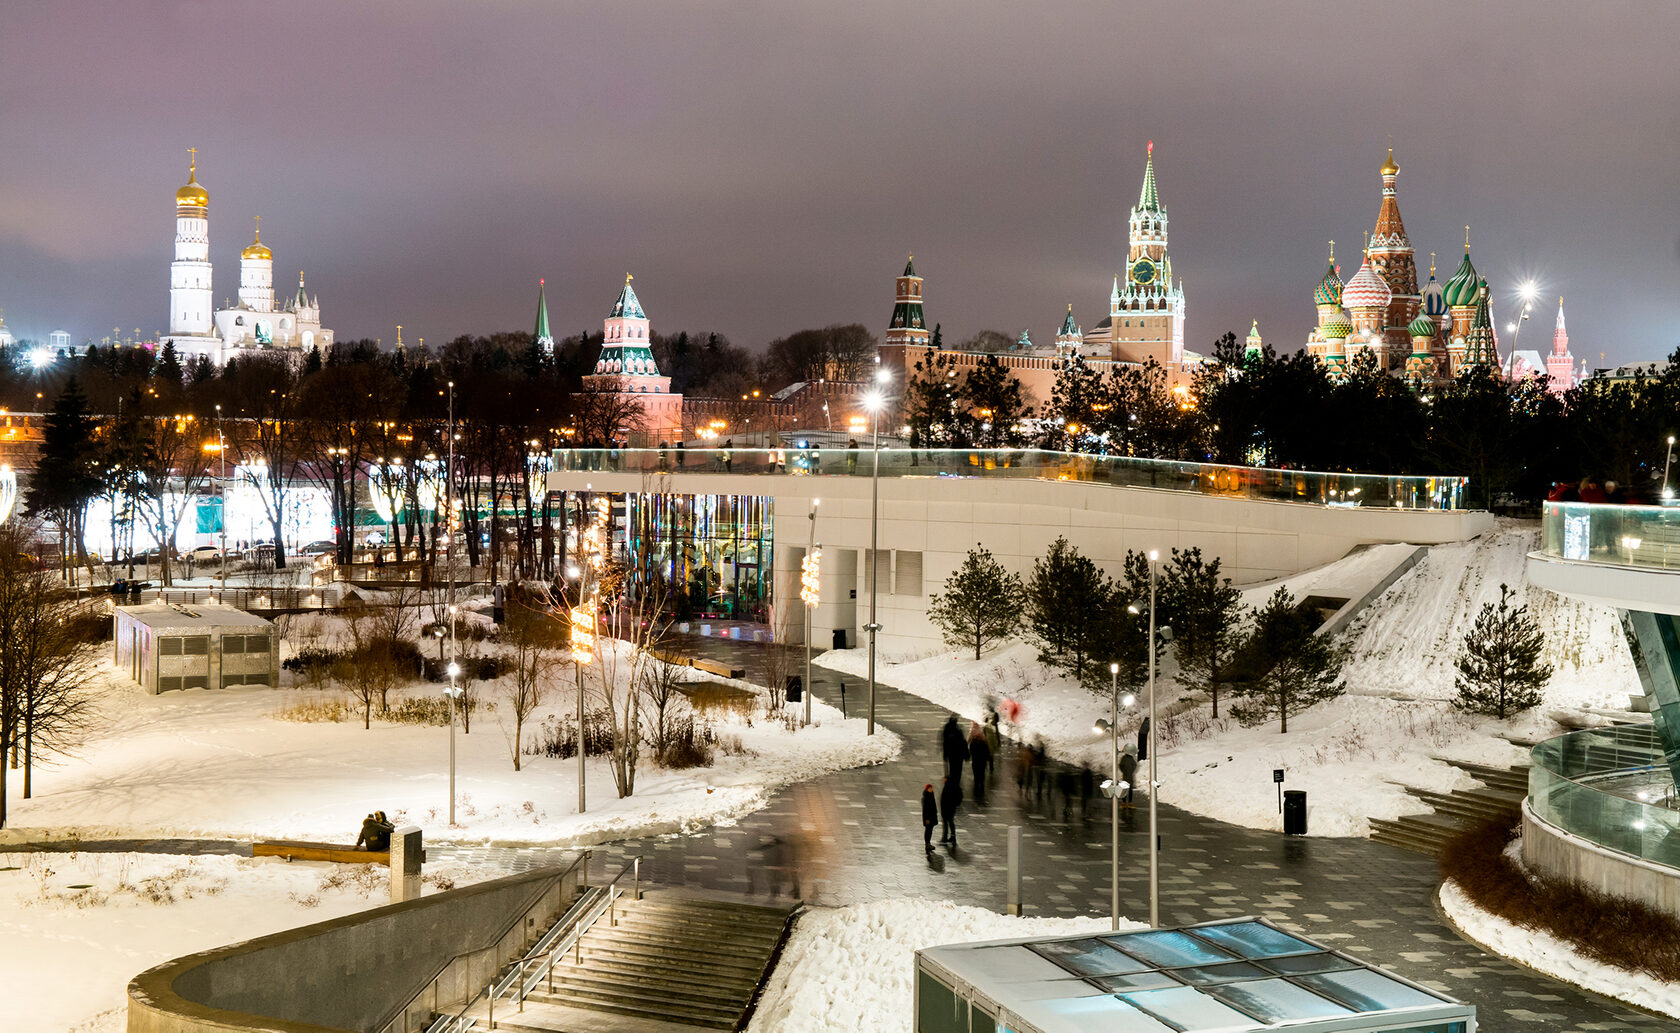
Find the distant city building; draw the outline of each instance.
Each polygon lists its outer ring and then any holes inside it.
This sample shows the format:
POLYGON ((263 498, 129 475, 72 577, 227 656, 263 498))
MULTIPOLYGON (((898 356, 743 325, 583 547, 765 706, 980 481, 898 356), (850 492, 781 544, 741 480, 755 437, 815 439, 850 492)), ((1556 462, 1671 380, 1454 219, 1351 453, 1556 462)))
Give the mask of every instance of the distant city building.
POLYGON ((48 348, 56 355, 68 354, 72 353, 72 336, 65 330, 56 330, 49 333, 48 338, 48 348))
POLYGON ((5 325, 3 311, 0 311, 0 347, 10 347, 16 343, 15 338, 11 332, 5 325))
POLYGON ((1563 299, 1560 295, 1554 332, 1553 349, 1546 362, 1546 373, 1548 377, 1548 389, 1555 394, 1560 394, 1575 386, 1578 380, 1575 370, 1574 358, 1569 350, 1563 305, 1563 299))
POLYGON ((213 307, 213 269, 209 252, 207 190, 196 181, 196 153, 194 149, 187 183, 176 192, 175 257, 171 267, 169 333, 160 343, 172 343, 184 361, 204 356, 219 364, 239 355, 274 350, 298 352, 331 347, 334 332, 321 327, 319 298, 308 294, 301 271, 296 293, 277 303, 273 284, 273 254, 260 238, 260 223, 252 242, 241 251, 238 302, 216 311, 213 307))

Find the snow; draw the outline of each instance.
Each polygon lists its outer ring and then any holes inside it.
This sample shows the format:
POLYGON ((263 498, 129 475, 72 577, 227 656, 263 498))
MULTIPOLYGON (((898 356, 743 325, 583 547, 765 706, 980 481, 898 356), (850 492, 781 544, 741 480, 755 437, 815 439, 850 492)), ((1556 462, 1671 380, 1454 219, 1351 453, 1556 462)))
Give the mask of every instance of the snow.
POLYGON ((1448 919, 1467 939, 1491 952, 1570 984, 1649 1010, 1680 1019, 1680 983, 1660 981, 1646 973, 1636 974, 1584 957, 1568 943, 1544 930, 1521 927, 1478 908, 1456 882, 1448 881, 1439 890, 1439 905, 1448 919))
MULTIPOLYGON (((67 1029, 88 1033, 116 1033, 126 1027, 126 984, 143 970, 180 956, 379 906, 388 902, 387 870, 381 866, 342 866, 216 855, 198 856, 86 853, 0 853, 0 967, 7 975, 6 1028, 15 1033, 58 1033, 67 1029)), ((507 874, 485 865, 468 870, 429 865, 424 892, 507 874)))
MULTIPOLYGON (((1307 790, 1309 835, 1365 836, 1371 819, 1427 811, 1403 786, 1449 791, 1477 783, 1439 757, 1503 767, 1526 762, 1526 752, 1504 737, 1541 739, 1561 731, 1553 715, 1580 717, 1589 708, 1623 709, 1639 685, 1615 611, 1529 588, 1525 576, 1525 555, 1538 545, 1535 526, 1508 521, 1475 540, 1438 546, 1385 591, 1342 633, 1350 654, 1343 672, 1347 695, 1291 717, 1289 733, 1279 733, 1277 721, 1247 729, 1228 717, 1224 699, 1217 720, 1208 702, 1179 685, 1170 655, 1160 672, 1158 770, 1163 802, 1248 828, 1281 829, 1273 769, 1285 769, 1284 788, 1307 790), (1556 669, 1540 706, 1505 722, 1463 714, 1453 707, 1456 649, 1484 603, 1498 601, 1501 581, 1513 587, 1516 605, 1527 604, 1546 635, 1546 658, 1556 669)), ((1095 719, 1108 717, 1110 699, 1039 663, 1034 645, 1014 640, 974 661, 971 653, 945 651, 878 665, 878 679, 972 719, 983 715, 987 700, 1005 696, 1023 704, 1025 715, 1016 738, 1043 737, 1055 758, 1108 768, 1107 739, 1093 731, 1095 719)), ((1259 605, 1282 583, 1299 598, 1309 593, 1356 597, 1379 582, 1414 547, 1394 544, 1361 550, 1325 567, 1243 590, 1246 605, 1259 605)), ((815 662, 855 677, 866 669, 862 649, 825 653, 815 662)), ((1142 714, 1136 708, 1121 715, 1122 734, 1134 733, 1142 714)))
MULTIPOLYGON (((834 909, 812 909, 799 916, 748 1028, 749 1033, 823 1033, 833 1030, 911 1031, 913 1021, 914 952, 922 948, 953 943, 1110 930, 1109 918, 1030 918, 1001 915, 981 908, 940 901, 898 898, 834 909)), ((1122 919, 1121 929, 1128 931, 1147 926, 1122 919)))
MULTIPOLYGON (((587 813, 577 814, 577 760, 521 755, 522 771, 513 771, 507 710, 477 714, 470 733, 456 735, 457 826, 447 828, 449 729, 374 722, 310 723, 279 719, 280 711, 302 702, 343 700, 339 691, 245 687, 148 695, 107 665, 100 690, 101 727, 85 751, 36 770, 34 799, 22 800, 14 788, 8 829, 0 830, 0 844, 42 839, 182 837, 353 841, 365 813, 383 809, 399 823, 418 823, 431 841, 569 846, 689 830, 727 821, 764 806, 777 788, 842 768, 884 762, 896 756, 901 742, 890 731, 867 736, 863 719, 842 719, 837 709, 815 702, 812 726, 790 730, 781 720, 718 714, 711 719, 718 736, 740 744, 741 753, 718 750, 714 767, 663 771, 644 750, 633 795, 619 800, 605 758, 591 758, 586 765, 587 813)), ((524 742, 533 741, 545 717, 575 713, 575 688, 569 674, 556 679, 550 702, 525 722, 524 742)), ((480 699, 494 699, 494 686, 479 685, 480 699)))

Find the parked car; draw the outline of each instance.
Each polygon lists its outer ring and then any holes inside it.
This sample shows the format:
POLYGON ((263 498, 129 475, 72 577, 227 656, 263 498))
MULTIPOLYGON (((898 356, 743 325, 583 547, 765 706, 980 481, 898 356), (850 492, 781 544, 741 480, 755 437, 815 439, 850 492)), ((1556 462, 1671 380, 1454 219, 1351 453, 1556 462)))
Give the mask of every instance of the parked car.
POLYGON ((336 542, 329 540, 320 540, 304 546, 298 550, 298 555, 312 556, 328 555, 334 553, 337 547, 336 542))
POLYGON ((219 561, 221 554, 219 550, 214 546, 205 545, 194 548, 183 554, 183 558, 196 563, 207 563, 219 561))

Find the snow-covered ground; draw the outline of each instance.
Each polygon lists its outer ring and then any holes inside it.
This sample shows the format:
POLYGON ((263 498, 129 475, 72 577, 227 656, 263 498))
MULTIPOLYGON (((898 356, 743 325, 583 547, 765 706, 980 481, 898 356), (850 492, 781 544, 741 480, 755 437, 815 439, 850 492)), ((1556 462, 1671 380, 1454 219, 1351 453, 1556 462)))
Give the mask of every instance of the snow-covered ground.
MULTIPOLYGON (((0 853, 0 971, 5 971, 5 1029, 18 1033, 116 1033, 126 1027, 126 985, 136 974, 172 958, 388 903, 387 872, 383 867, 288 863, 278 859, 142 854, 50 854, 0 853)), ((507 874, 484 865, 468 870, 432 865, 428 869, 424 893, 507 874)))
MULTIPOLYGON (((352 842, 366 813, 383 809, 399 823, 419 824, 429 840, 574 845, 644 834, 671 833, 726 821, 761 807, 778 787, 843 768, 886 761, 897 755, 900 743, 892 733, 865 736, 865 722, 816 702, 811 726, 791 730, 781 721, 718 713, 710 719, 719 738, 740 747, 739 753, 718 749, 714 766, 665 771, 643 750, 633 796, 618 799, 606 758, 591 758, 587 766, 588 811, 578 815, 576 760, 522 755, 520 772, 512 769, 509 707, 476 714, 471 733, 456 736, 457 827, 447 828, 449 735, 447 727, 389 724, 377 719, 364 731, 359 712, 343 723, 312 723, 281 719, 281 712, 303 703, 343 701, 337 690, 247 687, 166 693, 153 698, 107 666, 102 679, 97 727, 86 749, 36 770, 34 799, 23 801, 12 778, 9 829, 0 830, 0 849, 5 843, 75 835, 85 838, 169 837, 292 838, 352 842)), ((550 698, 525 724, 524 741, 531 744, 546 719, 575 712, 576 691, 569 671, 554 680, 550 698)), ((493 682, 476 687, 480 699, 494 701, 498 687, 493 682)), ((411 693, 436 693, 436 687, 415 687, 411 693)))
MULTIPOLYGON (((945 944, 1066 933, 1109 931, 1109 918, 1027 918, 1002 915, 981 908, 940 901, 899 898, 835 909, 810 910, 799 917, 749 1026, 750 1033, 829 1033, 836 1030, 909 1031, 913 1024, 913 960, 916 949, 945 944)), ((1121 920, 1122 930, 1144 928, 1142 924, 1121 920)))
POLYGON ((1635 974, 1582 956, 1568 943, 1543 930, 1520 927, 1477 907, 1457 883, 1448 881, 1439 890, 1439 903, 1448 920, 1468 939, 1491 952, 1568 983, 1602 995, 1680 1019, 1680 984, 1660 981, 1646 974, 1635 974))
MULTIPOLYGON (((1639 685, 1614 611, 1528 588, 1523 557, 1537 545, 1534 526, 1508 523, 1474 541, 1433 547, 1422 561, 1381 594, 1347 631, 1346 695, 1291 718, 1287 735, 1274 723, 1245 729, 1225 714, 1214 720, 1208 702, 1186 697, 1169 656, 1161 671, 1159 767, 1163 802, 1256 829, 1281 827, 1272 770, 1285 769, 1285 788, 1308 791, 1310 835, 1365 835, 1369 819, 1427 810, 1394 782, 1445 791, 1474 783, 1435 755, 1502 766, 1522 762, 1526 755, 1502 736, 1540 738, 1559 731, 1552 715, 1592 708, 1624 709, 1639 685), (1514 588, 1517 604, 1527 602, 1546 636, 1546 656, 1556 670, 1540 707, 1506 722, 1463 714, 1452 707, 1455 653, 1483 603, 1498 601, 1501 581, 1514 588)), ((975 662, 971 653, 943 652, 878 667, 879 679, 973 719, 982 715, 985 701, 1008 697, 1024 705, 1019 737, 1043 737, 1056 758, 1107 768, 1106 738, 1093 732, 1094 720, 1108 715, 1110 699, 1039 663, 1034 645, 1012 641, 975 662)), ((1364 582, 1384 563, 1390 568, 1410 546, 1359 551, 1327 567, 1245 590, 1245 605, 1260 605, 1280 582, 1298 596, 1364 582)), ((817 664, 860 677, 867 661, 862 649, 823 653, 817 664)), ((1135 730, 1140 714, 1122 715, 1122 727, 1135 730)))

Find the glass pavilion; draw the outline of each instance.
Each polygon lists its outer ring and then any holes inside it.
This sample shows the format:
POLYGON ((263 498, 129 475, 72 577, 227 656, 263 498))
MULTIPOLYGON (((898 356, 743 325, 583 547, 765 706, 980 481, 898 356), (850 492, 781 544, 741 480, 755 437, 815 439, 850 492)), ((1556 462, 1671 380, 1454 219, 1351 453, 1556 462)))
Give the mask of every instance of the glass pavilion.
POLYGON ((916 954, 915 1033, 1179 1033, 1286 1029, 1303 1033, 1476 1033, 1476 1009, 1254 917, 1178 928, 927 947, 916 954))

